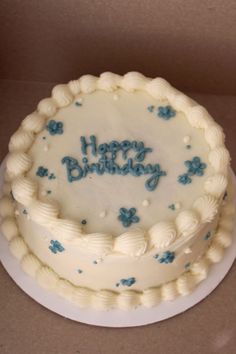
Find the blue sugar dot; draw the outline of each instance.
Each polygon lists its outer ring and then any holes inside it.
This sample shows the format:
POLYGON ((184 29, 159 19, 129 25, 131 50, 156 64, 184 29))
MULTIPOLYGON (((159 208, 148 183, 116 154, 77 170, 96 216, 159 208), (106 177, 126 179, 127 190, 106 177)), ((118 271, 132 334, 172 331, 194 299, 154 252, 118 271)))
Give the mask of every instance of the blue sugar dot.
POLYGON ((211 234, 210 230, 204 237, 204 240, 208 240, 210 238, 211 234))
POLYGON ((95 260, 94 259, 93 264, 97 264, 99 263, 95 260))
POLYGON ((23 214, 27 215, 28 214, 26 209, 24 209, 23 212, 23 214))
POLYGON ((51 194, 53 192, 51 190, 47 190, 47 194, 51 194))
POLYGON ((50 180, 56 179, 56 177, 54 173, 51 173, 48 177, 49 181, 50 180))
POLYGON ((151 105, 147 107, 147 110, 152 113, 153 112, 155 107, 152 105, 151 105))
POLYGON ((75 104, 77 107, 81 107, 82 105, 82 103, 77 101, 76 100, 75 104))
POLYGON ((86 219, 83 219, 81 222, 82 225, 86 225, 87 223, 86 219))
POLYGON ((175 211, 175 204, 172 204, 168 206, 168 208, 174 211, 175 211))
POLYGON ((45 140, 46 138, 46 136, 43 136, 42 139, 45 140))
POLYGON ((83 271, 81 269, 78 269, 77 271, 80 275, 83 271))
POLYGON ((191 149, 191 145, 186 145, 186 149, 191 149))
POLYGON ((155 259, 158 259, 159 255, 160 254, 156 254, 152 257, 155 259))
POLYGON ((189 268, 191 264, 190 262, 189 262, 185 264, 184 267, 186 270, 189 269, 189 268))

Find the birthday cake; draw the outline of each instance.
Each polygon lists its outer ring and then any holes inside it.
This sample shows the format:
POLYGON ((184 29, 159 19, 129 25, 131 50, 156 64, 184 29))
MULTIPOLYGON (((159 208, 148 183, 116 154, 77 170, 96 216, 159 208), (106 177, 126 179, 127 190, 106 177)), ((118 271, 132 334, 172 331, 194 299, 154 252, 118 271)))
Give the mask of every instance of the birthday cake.
POLYGON ((207 277, 210 264, 221 261, 226 247, 230 246, 234 215, 233 192, 229 172, 230 156, 224 144, 224 132, 209 114, 207 110, 160 78, 151 79, 134 72, 121 76, 107 72, 98 77, 86 75, 65 85, 54 86, 51 97, 40 101, 36 111, 26 117, 10 140, 2 198, 0 202, 0 212, 2 216, 1 230, 9 242, 10 252, 18 258, 24 271, 36 279, 41 286, 58 294, 81 307, 90 307, 101 310, 113 308, 130 309, 139 305, 151 307, 161 302, 191 293, 196 285, 207 277))

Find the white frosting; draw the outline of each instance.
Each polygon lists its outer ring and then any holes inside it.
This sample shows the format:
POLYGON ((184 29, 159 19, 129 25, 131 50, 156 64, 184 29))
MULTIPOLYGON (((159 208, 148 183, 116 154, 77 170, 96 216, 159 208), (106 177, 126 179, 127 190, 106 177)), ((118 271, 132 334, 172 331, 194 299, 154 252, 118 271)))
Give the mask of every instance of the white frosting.
POLYGON ((27 171, 28 171, 31 166, 32 162, 30 156, 22 152, 14 152, 9 155, 6 162, 8 173, 10 178, 14 178, 20 175, 21 175, 27 171))
POLYGON ((187 110, 187 117, 189 121, 189 122, 193 127, 203 129, 207 129, 209 126, 213 121, 212 117, 209 114, 205 108, 199 105, 197 105, 188 109, 187 110))
POLYGON ((150 236, 150 240, 151 244, 160 249, 168 247, 170 244, 174 242, 177 236, 177 234, 175 226, 173 222, 159 222, 151 228, 149 232, 150 236))
POLYGON ((193 208, 197 211, 201 218, 202 223, 211 222, 215 217, 218 211, 218 204, 217 200, 213 197, 209 195, 205 195, 197 199, 193 205, 193 208))
POLYGON ((42 100, 39 103, 37 108, 40 114, 47 116, 45 117, 49 117, 54 116, 57 110, 57 105, 56 101, 52 98, 46 98, 42 100))
POLYGON ((140 256, 144 253, 145 253, 147 247, 147 243, 144 232, 142 230, 138 229, 134 229, 134 230, 127 232, 120 236, 115 239, 114 247, 114 251, 119 252, 133 256, 140 256))
POLYGON ((73 96, 70 91, 68 87, 68 85, 58 85, 54 87, 52 91, 52 96, 55 100, 58 106, 60 107, 64 107, 70 104, 73 100, 73 96))
POLYGON ((0 199, 0 215, 4 218, 8 216, 13 216, 14 214, 14 206, 11 199, 7 196, 5 196, 0 199))
POLYGON ((9 241, 13 239, 14 237, 18 236, 18 228, 16 224, 15 219, 12 217, 4 217, 4 218, 1 224, 1 230, 3 234, 6 238, 9 241))
POLYGON ((21 125, 24 130, 28 132, 37 133, 39 133, 43 128, 45 124, 45 115, 41 114, 37 112, 33 112, 33 113, 29 115, 22 121, 21 125))
POLYGON ((197 214, 193 211, 189 210, 186 210, 179 213, 176 219, 176 223, 179 234, 185 236, 193 234, 199 227, 199 219, 197 214))
POLYGON ((37 189, 37 185, 35 181, 34 181, 28 177, 26 177, 20 176, 13 180, 12 187, 12 191, 15 197, 18 201, 20 203, 26 206, 27 206, 33 201, 36 196, 37 189))
POLYGON ((76 95, 80 93, 80 87, 79 80, 73 80, 69 82, 68 85, 68 86, 70 90, 73 95, 76 95))
POLYGON ((12 238, 9 244, 9 248, 11 252, 16 258, 20 260, 28 253, 28 249, 27 246, 22 238, 18 236, 12 238))
POLYGON ((219 198, 222 196, 226 189, 227 185, 227 179, 224 175, 220 174, 216 174, 216 175, 210 177, 205 181, 204 186, 205 191, 213 196, 217 198, 219 198))
POLYGON ((214 123, 215 124, 209 125, 209 126, 205 131, 205 138, 209 145, 211 149, 213 149, 224 144, 225 136, 221 127, 214 123))
POLYGON ((41 267, 41 263, 33 254, 29 253, 28 253, 22 258, 21 263, 22 268, 24 271, 25 272, 32 277, 36 277, 36 274, 41 267))
POLYGON ((10 140, 9 147, 9 151, 11 152, 18 151, 22 151, 24 152, 32 145, 34 137, 33 135, 34 134, 29 131, 25 131, 21 129, 17 130, 12 136, 10 140))
POLYGON ((228 150, 224 147, 218 147, 210 151, 209 158, 209 160, 210 162, 217 172, 225 174, 226 172, 227 174, 227 170, 230 160, 230 156, 228 150))

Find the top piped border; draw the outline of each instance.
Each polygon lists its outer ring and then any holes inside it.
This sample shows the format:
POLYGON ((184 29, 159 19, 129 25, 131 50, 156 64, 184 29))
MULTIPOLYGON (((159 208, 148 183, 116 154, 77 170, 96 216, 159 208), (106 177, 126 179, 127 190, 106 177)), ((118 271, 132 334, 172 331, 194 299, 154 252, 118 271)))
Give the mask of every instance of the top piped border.
POLYGON ((106 71, 98 77, 86 75, 77 80, 71 81, 66 85, 58 85, 53 88, 51 98, 46 98, 40 101, 36 111, 26 117, 19 128, 10 139, 6 178, 12 185, 12 192, 16 201, 26 206, 31 219, 37 223, 45 227, 60 240, 78 245, 82 249, 100 256, 116 252, 132 256, 140 256, 152 248, 165 248, 174 243, 177 238, 194 235, 207 223, 211 222, 217 214, 222 197, 226 189, 228 181, 228 171, 230 160, 230 155, 224 144, 224 135, 222 129, 209 114, 206 109, 173 87, 165 80, 161 78, 150 79, 137 72, 131 72, 121 76, 106 71), (208 159, 216 173, 207 179, 204 185, 205 193, 194 202, 192 208, 178 213, 174 221, 163 221, 159 222, 146 231, 139 229, 133 229, 116 237, 110 234, 96 233, 88 234, 84 233, 79 222, 60 218, 60 210, 58 206, 52 203, 40 201, 38 194, 38 184, 26 176, 32 165, 32 160, 28 152, 34 141, 35 136, 44 128, 47 120, 56 114, 57 110, 72 103, 76 96, 80 93, 91 93, 98 89, 111 92, 121 88, 132 93, 137 90, 145 91, 155 99, 168 100, 175 110, 183 112, 186 116, 191 126, 195 128, 204 130, 205 137, 210 149, 208 159))

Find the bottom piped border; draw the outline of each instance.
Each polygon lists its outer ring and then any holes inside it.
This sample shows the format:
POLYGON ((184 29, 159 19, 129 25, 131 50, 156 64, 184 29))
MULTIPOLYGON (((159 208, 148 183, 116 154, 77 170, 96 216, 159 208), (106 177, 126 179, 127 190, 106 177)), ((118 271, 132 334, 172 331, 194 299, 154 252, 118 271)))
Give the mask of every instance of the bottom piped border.
POLYGON ((9 248, 12 254, 20 261, 22 269, 29 275, 37 280, 40 286, 63 297, 82 308, 92 308, 98 310, 104 310, 115 309, 128 310, 141 305, 148 308, 156 306, 162 301, 169 301, 173 300, 179 296, 185 296, 191 293, 198 284, 207 277, 210 265, 219 262, 223 257, 225 248, 229 247, 232 241, 232 235, 235 212, 233 196, 233 191, 230 191, 227 200, 222 208, 217 230, 213 237, 212 242, 205 254, 200 260, 192 264, 191 268, 178 277, 176 280, 166 283, 158 287, 149 288, 141 292, 129 290, 123 291, 119 293, 108 290, 103 290, 95 291, 91 289, 76 286, 66 280, 61 278, 49 267, 41 262, 30 250, 23 239, 20 235, 15 236, 17 228, 17 223, 14 214, 13 202, 9 197, 8 201, 11 201, 12 209, 8 203, 8 208, 9 212, 6 212, 2 219, 2 226, 7 219, 11 219, 10 229, 2 228, 2 232, 9 242, 9 248), (15 225, 11 222, 14 220, 15 225))

